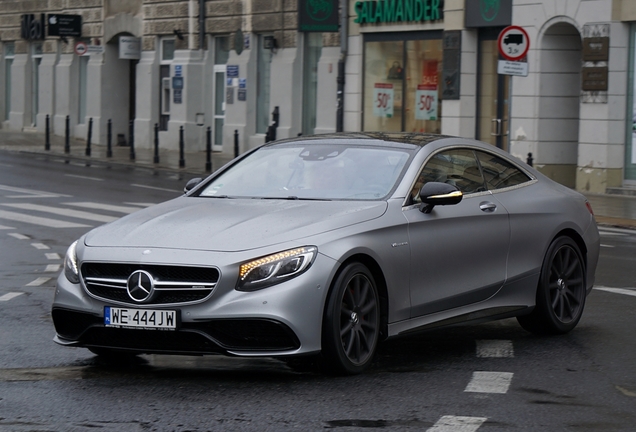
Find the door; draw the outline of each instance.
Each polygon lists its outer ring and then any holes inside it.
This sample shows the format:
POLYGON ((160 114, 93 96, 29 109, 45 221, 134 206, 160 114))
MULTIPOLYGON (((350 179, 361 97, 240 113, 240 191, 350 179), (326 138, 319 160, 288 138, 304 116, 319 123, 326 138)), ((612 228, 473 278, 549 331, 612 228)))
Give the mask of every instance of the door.
POLYGON ((489 143, 507 151, 509 150, 509 110, 510 76, 497 74, 497 69, 499 57, 497 38, 501 29, 497 28, 480 29, 479 40, 478 102, 477 110, 478 114, 477 131, 476 135, 479 140, 489 143))
POLYGON ((464 194, 463 200, 457 205, 437 206, 428 214, 421 212, 418 206, 409 206, 404 213, 409 225, 409 243, 411 251, 410 263, 411 317, 415 317, 455 308, 485 300, 493 295, 502 287, 506 277, 506 266, 509 243, 509 225, 507 212, 487 191, 473 151, 468 149, 456 149, 436 154, 426 163, 411 195, 415 197, 421 186, 428 181, 439 181, 456 185, 464 194))
POLYGON ((216 64, 214 67, 214 114, 213 137, 213 151, 222 151, 223 139, 223 129, 225 118, 225 107, 226 102, 225 98, 226 92, 226 64, 216 64))

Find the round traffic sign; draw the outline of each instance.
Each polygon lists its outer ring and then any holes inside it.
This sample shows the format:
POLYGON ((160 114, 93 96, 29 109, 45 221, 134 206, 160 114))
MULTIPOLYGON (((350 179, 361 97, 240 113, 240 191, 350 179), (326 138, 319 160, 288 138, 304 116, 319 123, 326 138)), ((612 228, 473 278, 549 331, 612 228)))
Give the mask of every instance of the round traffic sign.
POLYGON ((79 41, 75 44, 74 51, 78 56, 82 56, 86 54, 88 50, 88 47, 86 43, 87 42, 79 41))
POLYGON ((516 61, 520 60, 526 56, 530 46, 530 40, 527 32, 522 27, 516 26, 508 26, 500 32, 498 39, 498 48, 501 55, 506 59, 512 61, 516 61))

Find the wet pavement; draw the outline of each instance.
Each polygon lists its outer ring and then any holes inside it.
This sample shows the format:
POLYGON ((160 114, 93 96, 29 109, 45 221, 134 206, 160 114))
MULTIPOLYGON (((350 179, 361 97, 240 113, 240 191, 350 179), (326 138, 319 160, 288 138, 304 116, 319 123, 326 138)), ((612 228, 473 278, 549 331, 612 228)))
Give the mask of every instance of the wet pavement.
MULTIPOLYGON (((112 156, 108 156, 107 145, 90 145, 90 156, 87 156, 87 144, 85 140, 70 139, 67 153, 64 137, 51 135, 49 151, 45 149, 45 136, 41 133, 0 131, 0 150, 5 151, 45 155, 83 161, 90 163, 131 165, 158 171, 172 171, 182 173, 184 178, 200 176, 204 176, 220 168, 233 158, 234 154, 212 152, 208 161, 206 152, 184 152, 182 156, 178 150, 159 149, 157 163, 154 148, 134 148, 132 152, 130 147, 112 145, 112 156)), ((620 188, 623 194, 586 194, 599 225, 636 229, 636 187, 632 188, 620 188)))

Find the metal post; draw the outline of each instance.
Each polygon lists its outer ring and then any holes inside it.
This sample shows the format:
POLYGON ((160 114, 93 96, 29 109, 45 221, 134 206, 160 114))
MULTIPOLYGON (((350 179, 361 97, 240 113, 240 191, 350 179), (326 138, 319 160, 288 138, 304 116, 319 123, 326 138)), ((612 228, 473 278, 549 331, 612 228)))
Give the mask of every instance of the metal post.
POLYGON ((64 151, 66 154, 70 153, 70 116, 66 115, 65 126, 65 144, 64 151))
POLYGON ((527 159, 526 163, 530 166, 532 167, 533 165, 533 157, 532 153, 528 153, 527 159))
POLYGON ((50 118, 48 114, 46 115, 45 124, 45 150, 48 151, 50 150, 50 118))
POLYGON ((160 162, 159 151, 159 125, 155 122, 154 129, 154 157, 153 161, 154 163, 158 163, 160 162))
POLYGON ((238 130, 235 130, 234 135, 234 156, 235 158, 238 157, 239 153, 239 135, 238 130))
POLYGON ((93 120, 92 116, 89 120, 88 130, 87 143, 85 154, 87 156, 91 156, 91 144, 92 134, 93 120))
POLYGON ((184 150, 184 127, 180 125, 179 134, 179 156, 180 154, 179 161, 179 167, 181 168, 185 167, 184 150))
POLYGON ((129 125, 129 135, 130 155, 130 160, 135 160, 136 155, 135 157, 134 138, 134 120, 130 120, 129 125))
POLYGON ((108 158, 112 157, 112 121, 113 120, 109 119, 107 125, 107 156, 108 158))
POLYGON ((206 171, 211 173, 212 169, 212 163, 211 159, 212 147, 212 138, 211 127, 207 126, 206 137, 206 171))

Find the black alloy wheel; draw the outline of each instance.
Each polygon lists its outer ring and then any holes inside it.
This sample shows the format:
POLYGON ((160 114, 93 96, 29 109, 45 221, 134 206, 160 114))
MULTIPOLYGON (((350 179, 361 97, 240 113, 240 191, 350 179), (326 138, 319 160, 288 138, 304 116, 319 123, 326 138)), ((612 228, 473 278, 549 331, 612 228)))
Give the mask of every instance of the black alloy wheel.
POLYGON ((366 369, 372 361, 378 342, 380 330, 380 310, 379 297, 374 279, 368 268, 359 263, 349 263, 338 275, 329 296, 323 322, 323 357, 327 371, 339 374, 354 374, 359 373, 366 369))
POLYGON ((540 334, 563 334, 569 332, 578 324, 583 312, 586 296, 586 283, 585 270, 581 253, 576 243, 570 237, 558 237, 550 246, 544 260, 537 292, 536 306, 533 312, 529 315, 518 317, 518 321, 526 330, 540 334))

